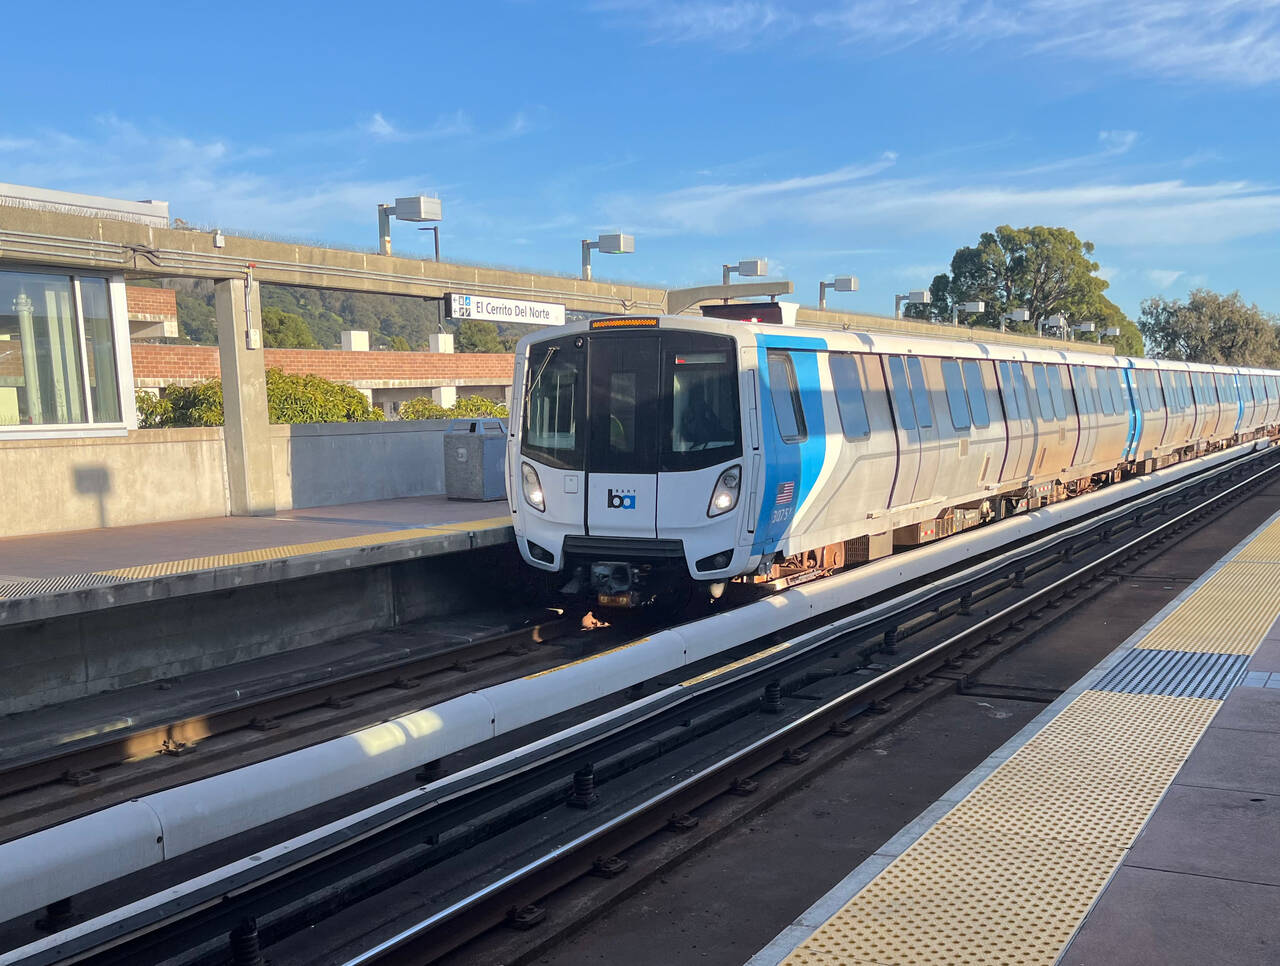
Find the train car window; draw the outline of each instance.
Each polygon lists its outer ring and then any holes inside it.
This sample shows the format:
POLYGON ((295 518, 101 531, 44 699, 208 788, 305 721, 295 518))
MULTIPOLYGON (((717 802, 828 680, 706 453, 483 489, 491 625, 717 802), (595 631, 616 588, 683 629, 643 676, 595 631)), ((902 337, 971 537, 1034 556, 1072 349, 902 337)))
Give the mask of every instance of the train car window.
POLYGON ((1067 411, 1063 389, 1062 374, 1062 367, 1057 365, 1046 366, 1050 388, 1050 392, 1056 418, 1060 420, 1065 419, 1067 415, 1067 411))
POLYGON ((701 469, 740 456, 742 429, 738 395, 739 383, 733 341, 723 337, 674 331, 662 334, 661 397, 661 417, 658 421, 664 430, 660 443, 660 469, 665 472, 701 469))
POLYGON ((959 363, 954 360, 942 360, 941 367, 953 427, 958 430, 968 430, 972 424, 959 363))
POLYGON ((906 357, 906 362, 912 396, 914 401, 917 422, 922 427, 927 428, 933 426, 932 413, 927 385, 924 375, 921 361, 916 356, 906 357))
POLYGON ((843 432, 846 439, 852 440, 869 436, 870 429, 860 377, 858 362, 855 356, 834 353, 829 356, 830 370, 843 432))
POLYGON ((787 352, 770 351, 767 356, 767 363, 771 396, 779 430, 784 443, 797 443, 807 438, 807 430, 793 364, 790 356, 787 352))
POLYGON ((1019 419, 1024 418, 1018 404, 1009 363, 1003 361, 998 363, 998 372, 1001 391, 1006 411, 1006 417, 1010 419, 1019 419))
POLYGON ((902 358, 898 356, 890 356, 889 361, 890 378, 899 425, 902 429, 910 431, 916 429, 916 424, 913 405, 908 385, 905 368, 902 358))
POLYGON ((1078 366, 1071 366, 1070 370, 1072 390, 1076 400, 1076 408, 1078 413, 1086 415, 1095 411, 1088 392, 1088 385, 1084 373, 1084 367, 1078 366))
POLYGON ((1044 365, 1036 363, 1033 367, 1033 379, 1035 383, 1041 419, 1046 422, 1050 422, 1056 419, 1054 412, 1053 401, 1044 365))
POLYGON ((1090 379, 1097 385, 1096 394, 1100 411, 1104 416, 1115 416, 1114 400, 1106 381, 1106 371, 1101 369, 1090 369, 1090 379))
POLYGON ((1013 369, 1015 393, 1022 416, 1027 419, 1031 419, 1030 394, 1030 389, 1027 379, 1024 366, 1018 363, 1013 363, 1013 369))
POLYGON ((980 366, 977 360, 965 360, 962 364, 965 389, 967 396, 973 424, 976 428, 987 428, 990 424, 990 418, 987 404, 985 387, 983 383, 980 366))

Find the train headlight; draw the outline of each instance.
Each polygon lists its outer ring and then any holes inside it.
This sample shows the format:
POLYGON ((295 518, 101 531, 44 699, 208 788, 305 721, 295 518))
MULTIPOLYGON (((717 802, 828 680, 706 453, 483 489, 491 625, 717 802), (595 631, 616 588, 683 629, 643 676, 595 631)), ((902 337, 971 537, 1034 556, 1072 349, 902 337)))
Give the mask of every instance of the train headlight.
POLYGON ((522 463, 521 471, 523 491, 526 502, 532 507, 541 512, 545 512, 545 503, 543 490, 536 470, 528 463, 522 463))
POLYGON ((741 466, 734 466, 723 471, 718 480, 713 491, 707 512, 708 517, 715 517, 733 510, 736 506, 739 498, 741 482, 741 466))

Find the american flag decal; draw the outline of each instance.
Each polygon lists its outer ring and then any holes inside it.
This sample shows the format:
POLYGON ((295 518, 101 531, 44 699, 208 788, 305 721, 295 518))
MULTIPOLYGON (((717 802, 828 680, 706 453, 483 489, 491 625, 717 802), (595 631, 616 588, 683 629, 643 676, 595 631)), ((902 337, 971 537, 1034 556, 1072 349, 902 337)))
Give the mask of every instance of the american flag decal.
POLYGON ((795 485, 794 481, 790 481, 779 484, 776 495, 775 504, 780 505, 788 504, 792 502, 794 498, 795 485))

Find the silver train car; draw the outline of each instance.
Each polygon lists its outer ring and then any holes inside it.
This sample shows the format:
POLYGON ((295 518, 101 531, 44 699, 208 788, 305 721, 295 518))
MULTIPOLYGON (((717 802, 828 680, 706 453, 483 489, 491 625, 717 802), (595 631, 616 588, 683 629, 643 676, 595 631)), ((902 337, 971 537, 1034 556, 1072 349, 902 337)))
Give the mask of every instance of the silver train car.
POLYGON ((1278 372, 874 333, 840 332, 785 324, 778 303, 711 307, 726 318, 677 316, 597 319, 530 334, 518 343, 507 458, 508 493, 519 550, 531 567, 566 574, 565 591, 595 594, 603 605, 635 606, 672 587, 701 581, 717 597, 728 581, 795 582, 1075 495, 1105 483, 1280 429, 1280 376, 1278 372))

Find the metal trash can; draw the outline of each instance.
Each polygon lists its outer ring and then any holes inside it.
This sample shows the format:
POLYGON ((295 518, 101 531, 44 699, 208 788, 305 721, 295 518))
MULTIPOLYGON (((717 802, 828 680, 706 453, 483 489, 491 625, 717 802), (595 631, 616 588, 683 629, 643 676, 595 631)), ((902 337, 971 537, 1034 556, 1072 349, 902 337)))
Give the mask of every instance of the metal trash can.
POLYGON ((506 427, 502 420, 494 418, 456 418, 451 421, 444 435, 445 488, 447 499, 454 500, 494 501, 506 498, 504 463, 505 459, 506 427))

